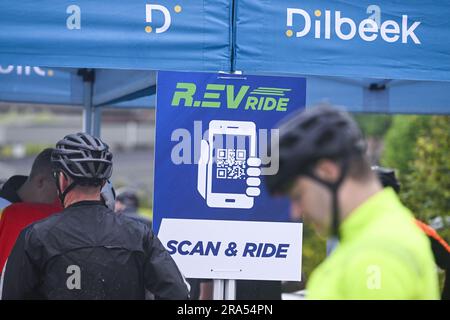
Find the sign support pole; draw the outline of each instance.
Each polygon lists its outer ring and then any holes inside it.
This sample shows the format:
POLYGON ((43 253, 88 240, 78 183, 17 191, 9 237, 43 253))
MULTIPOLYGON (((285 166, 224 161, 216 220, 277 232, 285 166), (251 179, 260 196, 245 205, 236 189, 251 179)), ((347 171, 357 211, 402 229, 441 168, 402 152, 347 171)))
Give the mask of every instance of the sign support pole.
POLYGON ((213 300, 224 300, 224 296, 225 280, 221 279, 214 279, 213 282, 213 300))
POLYGON ((236 298, 236 280, 226 279, 227 280, 221 279, 214 279, 213 282, 213 300, 235 300, 236 298))
POLYGON ((236 280, 228 279, 230 280, 225 280, 225 300, 236 300, 236 280))

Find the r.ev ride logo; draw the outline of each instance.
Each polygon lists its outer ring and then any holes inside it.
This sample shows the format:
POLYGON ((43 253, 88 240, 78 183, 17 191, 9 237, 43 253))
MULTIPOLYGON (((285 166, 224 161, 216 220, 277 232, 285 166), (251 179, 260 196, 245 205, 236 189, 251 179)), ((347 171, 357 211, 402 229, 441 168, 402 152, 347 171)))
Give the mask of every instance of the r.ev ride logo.
POLYGON ((239 86, 230 84, 217 84, 211 83, 206 85, 203 96, 196 97, 198 92, 203 89, 197 90, 197 84, 188 82, 178 82, 175 90, 173 94, 171 105, 175 107, 179 106, 209 108, 226 108, 230 110, 235 110, 240 108, 245 110, 256 111, 265 111, 286 112, 289 104, 290 99, 289 95, 292 90, 291 88, 265 87, 260 86, 252 88, 248 85, 239 86), (225 105, 220 100, 222 95, 225 97, 225 105))
MULTIPOLYGON (((172 21, 171 13, 168 8, 162 5, 156 4, 146 4, 145 10, 146 16, 146 22, 151 25, 147 25, 145 28, 145 33, 152 33, 153 31, 158 34, 166 32, 170 28, 172 21), (158 24, 158 27, 153 24, 160 22, 155 22, 155 16, 159 14, 162 18, 162 24, 158 24)), ((179 13, 182 11, 182 7, 179 5, 175 5, 173 9, 174 13, 179 13)))
POLYGON ((314 32, 314 38, 329 40, 337 36, 339 39, 348 41, 353 39, 358 35, 360 39, 366 42, 371 42, 379 38, 389 43, 394 43, 399 41, 404 44, 411 42, 418 45, 422 44, 416 33, 417 29, 421 23, 420 21, 414 21, 410 22, 408 15, 404 14, 401 17, 401 21, 390 20, 386 20, 382 22, 371 18, 367 18, 360 21, 356 21, 349 17, 345 17, 341 11, 321 10, 318 9, 314 10, 313 16, 305 10, 300 8, 287 8, 286 15, 286 36, 290 37, 294 36, 298 38, 307 36, 310 32, 314 32))

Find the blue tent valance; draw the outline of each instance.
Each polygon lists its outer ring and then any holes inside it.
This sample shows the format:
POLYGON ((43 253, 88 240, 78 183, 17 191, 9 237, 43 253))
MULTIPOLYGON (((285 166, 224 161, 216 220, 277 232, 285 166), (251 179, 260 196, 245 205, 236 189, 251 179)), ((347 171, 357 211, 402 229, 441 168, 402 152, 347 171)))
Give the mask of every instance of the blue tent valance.
POLYGON ((342 105, 351 111, 403 113, 450 113, 450 6, 443 0, 368 1, 320 0, 205 0, 201 1, 181 0, 162 0, 156 3, 139 0, 22 1, 4 0, 0 2, 0 101, 15 101, 99 106, 108 105, 154 107, 154 98, 142 98, 137 102, 129 103, 123 101, 153 95, 156 87, 156 70, 201 71, 240 71, 245 74, 302 75, 308 78, 307 101, 309 105, 324 102, 342 105), (79 73, 81 68, 96 68, 91 78, 79 73), (87 80, 93 88, 86 87, 87 80))

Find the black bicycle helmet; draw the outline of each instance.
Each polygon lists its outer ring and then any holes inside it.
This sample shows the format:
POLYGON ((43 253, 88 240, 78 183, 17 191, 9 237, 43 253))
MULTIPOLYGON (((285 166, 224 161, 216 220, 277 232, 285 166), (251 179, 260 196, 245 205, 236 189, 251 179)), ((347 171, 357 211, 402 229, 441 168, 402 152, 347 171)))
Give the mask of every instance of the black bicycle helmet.
POLYGON ((109 150, 109 146, 98 138, 85 133, 78 133, 68 135, 58 142, 52 154, 52 163, 55 171, 62 171, 80 184, 84 184, 99 185, 111 177, 112 171, 112 154, 109 150))
POLYGON ((312 166, 320 159, 329 159, 338 160, 349 155, 357 153, 362 154, 365 152, 365 144, 362 133, 357 125, 348 113, 328 106, 322 106, 308 109, 296 114, 280 126, 279 131, 279 169, 277 175, 267 176, 265 180, 270 194, 283 194, 287 192, 297 176, 308 173, 312 170, 312 166))
POLYGON ((400 193, 400 184, 397 179, 395 173, 394 169, 376 166, 373 166, 372 169, 377 175, 383 187, 392 187, 396 193, 400 193))
POLYGON ((365 151, 365 143, 360 129, 348 113, 331 107, 322 106, 303 111, 290 119, 280 126, 279 148, 279 169, 277 174, 272 176, 265 176, 265 181, 270 193, 275 194, 279 193, 283 194, 287 193, 298 176, 305 175, 324 185, 330 190, 332 198, 332 211, 331 234, 333 238, 339 239, 339 217, 338 190, 348 171, 350 157, 357 154, 363 155, 365 151), (332 182, 326 181, 316 176, 313 169, 316 162, 321 159, 328 159, 336 161, 341 167, 340 175, 336 181, 332 182))

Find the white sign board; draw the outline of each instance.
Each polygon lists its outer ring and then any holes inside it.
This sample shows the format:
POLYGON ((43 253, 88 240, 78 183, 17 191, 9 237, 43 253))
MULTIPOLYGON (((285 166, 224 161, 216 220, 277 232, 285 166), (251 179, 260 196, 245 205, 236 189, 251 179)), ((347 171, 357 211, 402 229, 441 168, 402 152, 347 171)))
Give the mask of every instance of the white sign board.
POLYGON ((302 223, 284 223, 213 220, 163 219, 160 229, 159 237, 170 253, 185 276, 192 278, 231 279, 243 279, 258 280, 265 279, 276 280, 301 281, 302 223))

